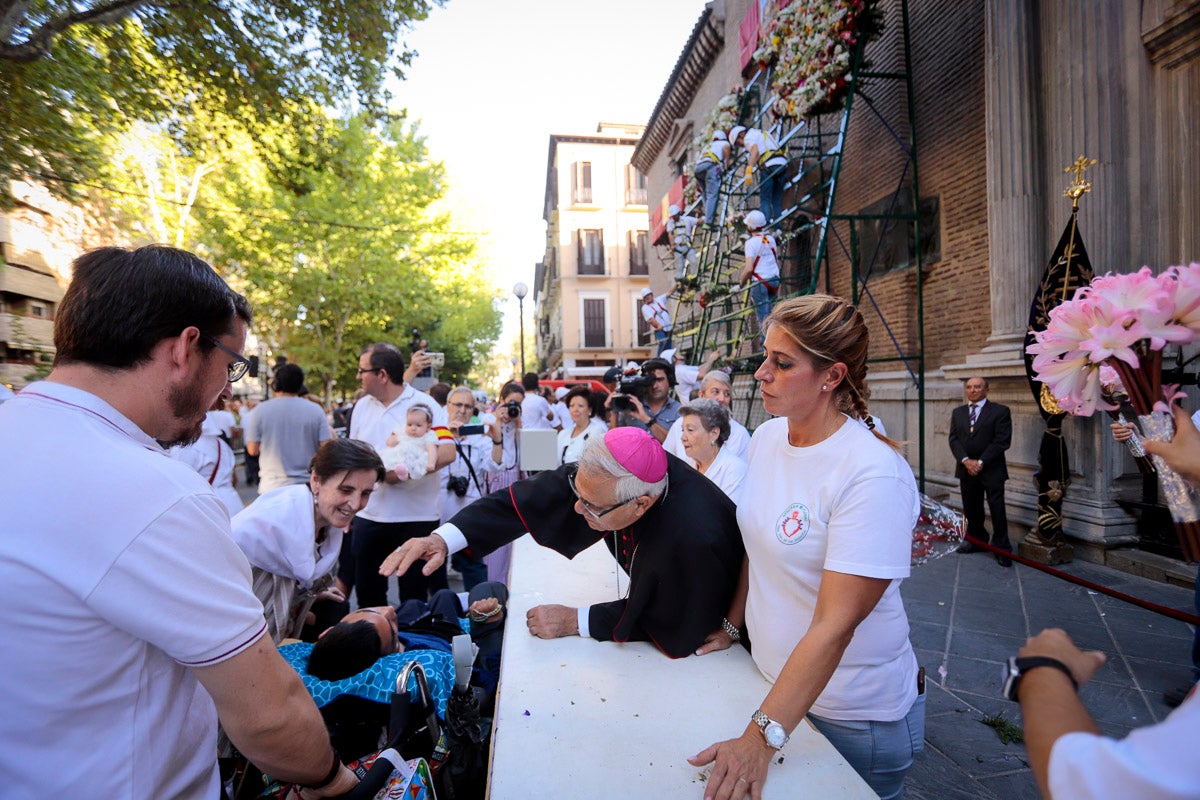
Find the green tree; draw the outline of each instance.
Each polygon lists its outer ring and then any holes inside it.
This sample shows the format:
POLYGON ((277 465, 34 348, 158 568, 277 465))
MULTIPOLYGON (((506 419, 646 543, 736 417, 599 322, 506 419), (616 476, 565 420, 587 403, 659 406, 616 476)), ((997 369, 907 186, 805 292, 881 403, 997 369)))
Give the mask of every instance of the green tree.
POLYGON ((425 145, 413 127, 399 120, 375 125, 364 113, 342 121, 312 109, 310 114, 321 119, 322 135, 312 139, 281 128, 271 150, 287 156, 286 176, 260 159, 246 159, 215 177, 196 209, 214 264, 238 280, 256 308, 256 331, 276 354, 285 354, 307 370, 310 387, 322 386, 327 399, 337 389, 348 394, 357 386, 354 373, 360 348, 375 341, 389 341, 406 349, 411 328, 419 328, 433 349, 446 353, 445 378, 458 380, 482 357, 499 330, 496 292, 489 290, 471 238, 450 232, 448 216, 431 214, 429 208, 443 193, 443 167, 428 160, 425 145))
MULTIPOLYGON (((48 181, 60 193, 97 176, 109 137, 127 131, 134 122, 193 118, 195 113, 176 114, 182 108, 210 117, 221 115, 245 128, 257 140, 279 119, 300 126, 309 100, 332 107, 350 104, 381 117, 388 99, 383 84, 389 73, 401 76, 414 54, 403 42, 403 33, 443 0, 194 0, 0 0, 0 130, 0 179, 32 178, 48 181)), ((196 129, 167 122, 163 130, 179 137, 196 129)))

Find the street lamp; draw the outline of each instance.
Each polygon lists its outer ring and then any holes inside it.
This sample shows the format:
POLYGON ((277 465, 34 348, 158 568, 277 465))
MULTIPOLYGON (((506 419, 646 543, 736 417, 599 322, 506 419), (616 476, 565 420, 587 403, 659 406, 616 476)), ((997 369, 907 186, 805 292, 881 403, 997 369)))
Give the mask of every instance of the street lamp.
POLYGON ((524 335, 523 301, 528 292, 527 286, 522 282, 517 282, 513 288, 513 294, 518 298, 519 304, 520 332, 520 354, 521 376, 523 379, 525 372, 524 335))

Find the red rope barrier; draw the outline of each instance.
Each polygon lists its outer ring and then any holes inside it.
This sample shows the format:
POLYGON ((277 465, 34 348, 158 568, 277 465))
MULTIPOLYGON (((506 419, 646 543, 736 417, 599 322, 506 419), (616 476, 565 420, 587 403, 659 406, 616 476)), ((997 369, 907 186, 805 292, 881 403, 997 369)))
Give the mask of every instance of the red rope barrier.
POLYGON ((1008 556, 1015 561, 1063 580, 1073 583, 1145 609, 1195 626, 1200 626, 1200 617, 1181 611, 1156 604, 1118 591, 1025 558, 1014 553, 1002 550, 969 535, 965 535, 964 539, 971 544, 994 554, 1008 556))

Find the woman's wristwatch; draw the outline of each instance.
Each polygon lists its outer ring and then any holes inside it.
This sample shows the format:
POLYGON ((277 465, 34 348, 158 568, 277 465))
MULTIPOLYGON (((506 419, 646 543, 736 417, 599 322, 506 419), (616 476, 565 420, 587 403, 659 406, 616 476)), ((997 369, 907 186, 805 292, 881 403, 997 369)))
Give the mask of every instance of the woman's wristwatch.
POLYGON ((774 749, 778 750, 785 746, 790 737, 782 725, 768 717, 762 710, 758 709, 752 714, 752 720, 760 729, 767 744, 774 749))

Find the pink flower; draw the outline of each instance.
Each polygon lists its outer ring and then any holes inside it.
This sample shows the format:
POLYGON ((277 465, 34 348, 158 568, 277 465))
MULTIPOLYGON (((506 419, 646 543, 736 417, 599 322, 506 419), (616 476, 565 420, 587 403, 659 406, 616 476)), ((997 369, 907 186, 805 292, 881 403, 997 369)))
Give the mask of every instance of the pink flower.
POLYGON ((1098 364, 1110 357, 1117 357, 1136 369, 1139 364, 1138 357, 1132 348, 1142 337, 1136 324, 1128 327, 1123 320, 1110 320, 1104 323, 1098 322, 1089 329, 1090 337, 1079 342, 1080 348, 1088 352, 1089 358, 1092 362, 1098 364))
POLYGON ((1105 401, 1101 391, 1098 366, 1091 362, 1085 353, 1076 351, 1061 358, 1045 355, 1038 356, 1033 362, 1033 368, 1039 379, 1047 385, 1064 410, 1078 416, 1091 416, 1097 407, 1107 409, 1115 407, 1105 401))
POLYGON ((1110 395, 1124 393, 1124 387, 1118 372, 1112 366, 1107 363, 1102 363, 1099 369, 1099 379, 1103 390, 1110 395))
POLYGON ((1168 271, 1174 278, 1176 283, 1174 300, 1175 304, 1175 318, 1178 323, 1188 328, 1195 335, 1200 333, 1200 263, 1193 262, 1187 266, 1171 267, 1168 271))

